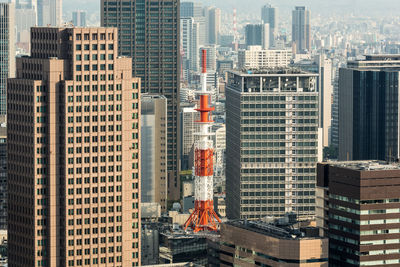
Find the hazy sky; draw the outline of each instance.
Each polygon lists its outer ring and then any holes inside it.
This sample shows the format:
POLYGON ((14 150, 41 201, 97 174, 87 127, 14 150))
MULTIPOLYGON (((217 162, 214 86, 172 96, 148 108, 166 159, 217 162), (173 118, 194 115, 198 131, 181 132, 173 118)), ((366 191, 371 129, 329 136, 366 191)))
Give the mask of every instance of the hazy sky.
MULTIPOLYGON (((400 0, 193 0, 193 1, 202 3, 205 5, 213 5, 221 8, 227 12, 230 12, 235 6, 239 12, 256 13, 258 16, 260 7, 266 3, 270 3, 279 8, 282 13, 289 13, 294 6, 299 5, 305 5, 315 14, 328 15, 332 13, 344 13, 348 14, 352 13, 358 16, 371 16, 400 15, 400 0)), ((69 0, 63 1, 65 12, 68 13, 78 8, 91 12, 95 12, 99 13, 100 5, 100 0, 69 0)))

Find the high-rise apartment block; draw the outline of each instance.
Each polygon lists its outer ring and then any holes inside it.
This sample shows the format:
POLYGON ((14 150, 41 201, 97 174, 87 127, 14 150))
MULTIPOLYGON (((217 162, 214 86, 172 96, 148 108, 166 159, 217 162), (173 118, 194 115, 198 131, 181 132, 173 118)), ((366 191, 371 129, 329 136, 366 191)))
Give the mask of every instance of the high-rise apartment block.
POLYGON ((269 47, 269 25, 267 24, 247 24, 245 28, 245 35, 246 47, 253 46, 262 46, 263 49, 268 49, 269 47))
POLYGON ((238 55, 238 68, 240 69, 244 68, 249 69, 257 69, 277 67, 284 67, 289 65, 292 58, 292 50, 270 50, 264 49, 260 46, 249 46, 247 50, 239 50, 238 55))
POLYGON ((278 32, 279 28, 278 27, 278 9, 269 4, 262 6, 261 15, 261 19, 264 24, 268 24, 269 26, 269 47, 273 47, 274 45, 274 40, 276 39, 278 32))
POLYGON ((118 33, 116 28, 67 28, 44 27, 31 29, 32 56, 17 59, 17 78, 8 80, 8 187, 9 191, 8 260, 10 266, 137 266, 140 262, 140 245, 139 176, 140 172, 139 149, 140 78, 132 78, 132 59, 118 56, 118 33))
POLYGON ((0 3, 0 115, 5 115, 7 111, 7 78, 11 78, 15 76, 15 41, 16 43, 15 34, 15 3, 0 3))
POLYGON ((399 71, 400 55, 369 55, 363 60, 349 61, 346 68, 340 68, 339 74, 339 160, 398 160, 400 156, 399 127, 400 112, 398 95, 399 71))
POLYGON ((399 256, 400 250, 399 230, 400 218, 400 200, 399 195, 400 185, 400 164, 375 161, 348 161, 344 162, 331 162, 318 165, 317 193, 319 193, 317 209, 317 224, 329 239, 329 266, 337 267, 342 266, 399 266, 400 262, 399 256))
POLYGON ((227 213, 228 218, 255 219, 267 216, 275 216, 280 217, 289 212, 294 212, 301 218, 313 217, 315 210, 315 173, 316 163, 321 157, 318 151, 318 95, 316 81, 317 74, 307 73, 288 68, 257 71, 228 72, 228 82, 226 92, 226 179, 226 191, 227 213))
POLYGON ((302 6, 297 6, 292 12, 292 38, 293 46, 295 47, 294 51, 299 54, 309 52, 311 51, 311 37, 310 14, 310 10, 306 9, 306 7, 302 6))
POLYGON ((72 21, 74 25, 75 26, 82 27, 86 27, 86 12, 79 10, 78 10, 72 13, 72 21))
POLYGON ((166 212, 167 204, 167 126, 167 100, 164 96, 148 94, 143 94, 141 101, 141 187, 141 203, 159 203, 161 207, 162 212, 166 212))
POLYGON ((117 27, 119 40, 118 45, 119 53, 124 56, 131 56, 134 62, 132 66, 133 76, 141 78, 141 83, 142 92, 164 95, 167 99, 168 104, 167 113, 167 140, 168 146, 167 161, 169 200, 179 200, 180 183, 178 179, 179 157, 179 112, 180 96, 179 92, 180 84, 180 29, 179 0, 101 0, 101 25, 105 27, 117 27))

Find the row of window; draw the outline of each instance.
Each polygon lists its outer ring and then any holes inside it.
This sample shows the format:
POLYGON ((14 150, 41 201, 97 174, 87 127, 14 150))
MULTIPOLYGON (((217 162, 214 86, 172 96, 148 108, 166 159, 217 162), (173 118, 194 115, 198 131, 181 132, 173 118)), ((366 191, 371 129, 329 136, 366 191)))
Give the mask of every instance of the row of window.
MULTIPOLYGON (((83 46, 83 50, 88 51, 90 50, 90 45, 88 44, 84 44, 83 46)), ((99 45, 97 44, 92 44, 92 46, 91 50, 95 50, 95 51, 99 49, 99 45)), ((80 51, 82 50, 82 44, 76 44, 75 50, 80 51)), ((100 50, 106 50, 106 44, 100 44, 100 50)), ((114 44, 108 44, 108 50, 113 50, 114 48, 114 44)))

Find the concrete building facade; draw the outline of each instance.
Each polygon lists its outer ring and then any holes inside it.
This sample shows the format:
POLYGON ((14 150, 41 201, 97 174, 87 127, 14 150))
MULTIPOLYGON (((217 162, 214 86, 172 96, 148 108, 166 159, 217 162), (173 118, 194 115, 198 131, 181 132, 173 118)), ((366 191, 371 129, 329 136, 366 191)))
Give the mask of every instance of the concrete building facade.
POLYGON ((159 203, 161 207, 162 212, 166 212, 167 206, 167 125, 167 100, 164 96, 147 94, 142 94, 141 105, 141 148, 142 146, 141 155, 141 203, 159 203))
POLYGON ((132 78, 132 59, 118 56, 118 33, 116 28, 72 28, 40 27, 31 29, 32 56, 17 59, 17 77, 8 81, 8 126, 7 130, 8 146, 8 221, 8 265, 16 266, 138 266, 140 262, 140 212, 139 208, 140 194, 140 163, 139 159, 140 147, 140 78, 132 78))
POLYGON ((289 65, 292 58, 292 50, 266 50, 259 46, 249 46, 247 50, 239 50, 238 55, 238 69, 258 69, 278 67, 284 67, 289 65))
POLYGON ((220 267, 233 266, 255 266, 288 267, 294 266, 315 267, 319 266, 328 267, 328 238, 319 237, 314 228, 305 228, 294 231, 287 228, 259 221, 255 222, 236 221, 221 224, 220 267))
POLYGON ((400 201, 399 197, 400 167, 399 163, 391 163, 375 161, 348 161, 344 162, 332 162, 318 164, 318 179, 317 183, 321 198, 318 208, 318 225, 329 239, 329 266, 398 266, 400 262, 399 258, 400 250, 399 229, 400 219, 400 201))
POLYGON ((315 174, 316 162, 322 159, 318 147, 318 95, 316 81, 317 74, 307 73, 287 68, 251 72, 228 72, 228 81, 226 95, 226 188, 227 216, 231 219, 255 219, 267 216, 275 216, 280 217, 289 212, 293 212, 302 218, 308 218, 315 215, 315 174))

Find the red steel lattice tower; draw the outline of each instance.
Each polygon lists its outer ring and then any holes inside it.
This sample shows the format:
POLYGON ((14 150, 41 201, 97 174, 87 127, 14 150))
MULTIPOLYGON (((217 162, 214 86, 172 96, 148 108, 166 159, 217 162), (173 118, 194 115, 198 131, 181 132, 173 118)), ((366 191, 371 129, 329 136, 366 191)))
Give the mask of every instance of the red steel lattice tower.
POLYGON ((209 139, 210 134, 209 127, 213 122, 210 118, 210 112, 215 109, 209 106, 209 93, 207 90, 206 80, 207 76, 206 69, 206 50, 202 50, 202 68, 201 79, 202 87, 200 92, 198 92, 200 99, 200 108, 196 109, 200 114, 200 120, 196 122, 200 124, 200 132, 196 133, 199 137, 195 144, 195 165, 194 169, 195 187, 195 207, 193 212, 184 225, 185 230, 190 226, 194 232, 205 231, 216 231, 218 222, 221 222, 213 207, 213 155, 214 151, 213 146, 213 141, 209 139))

